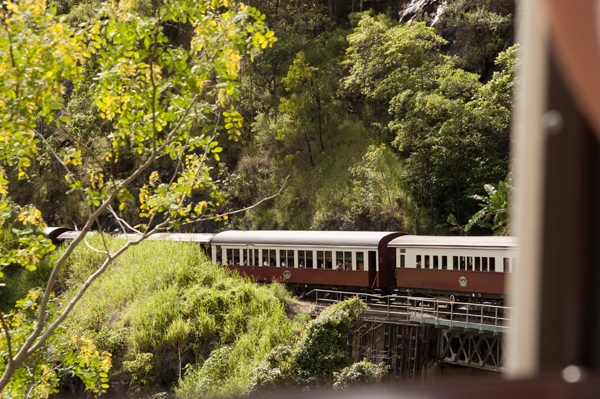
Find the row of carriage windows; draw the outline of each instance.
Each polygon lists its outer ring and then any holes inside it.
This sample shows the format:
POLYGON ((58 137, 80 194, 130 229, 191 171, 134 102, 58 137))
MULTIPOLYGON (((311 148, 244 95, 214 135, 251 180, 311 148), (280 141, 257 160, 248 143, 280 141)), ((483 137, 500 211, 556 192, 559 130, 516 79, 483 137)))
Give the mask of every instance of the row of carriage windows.
MULTIPOLYGON (((346 251, 316 251, 310 250, 260 249, 246 249, 226 248, 226 265, 245 266, 291 267, 306 268, 339 269, 344 270, 365 270, 364 252, 356 252, 356 263, 353 265, 352 252, 346 251), (297 257, 294 255, 297 251, 297 257)), ((221 250, 217 249, 217 261, 223 264, 221 250)))
MULTIPOLYGON (((496 272, 496 257, 489 257, 449 256, 444 256, 416 255, 416 268, 452 270, 481 271, 485 271, 496 272), (449 260, 452 262, 449 264, 449 260)), ((510 258, 503 258, 503 271, 507 272, 512 271, 510 258)), ((406 262, 405 255, 400 255, 400 267, 406 267, 406 262)))

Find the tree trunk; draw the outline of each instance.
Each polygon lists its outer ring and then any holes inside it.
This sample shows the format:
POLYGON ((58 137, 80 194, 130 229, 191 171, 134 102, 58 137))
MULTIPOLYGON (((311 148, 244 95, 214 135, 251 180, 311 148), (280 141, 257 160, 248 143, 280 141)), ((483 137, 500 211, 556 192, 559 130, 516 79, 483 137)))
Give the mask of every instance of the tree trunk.
POLYGON ((330 31, 333 31, 333 0, 328 0, 328 7, 329 17, 330 27, 330 31))
POLYGON ((318 89, 316 91, 316 100, 318 108, 318 117, 319 135, 319 139, 322 151, 324 151, 324 147, 322 139, 322 133, 321 112, 321 108, 322 110, 321 104, 320 93, 318 89))
POLYGON ((429 169, 429 167, 428 162, 430 153, 426 153, 426 158, 423 163, 429 187, 430 212, 431 224, 432 227, 434 227, 435 218, 434 217, 433 190, 433 186, 431 176, 429 169))
POLYGON ((273 87, 274 107, 274 119, 275 123, 277 123, 278 111, 278 107, 277 94, 276 89, 277 91, 277 85, 276 81, 277 77, 276 70, 276 66, 277 65, 273 64, 272 73, 273 87))
MULTIPOLYGON (((254 116, 253 97, 253 84, 252 73, 250 76, 250 122, 251 124, 254 120, 254 116)), ((251 127, 250 129, 250 141, 252 145, 253 143, 253 133, 251 127)))
POLYGON ((309 130, 305 130, 305 139, 308 149, 311 165, 312 166, 314 167, 314 163, 311 150, 310 141, 310 137, 308 131, 309 130))
POLYGON ((458 178, 458 165, 456 161, 455 164, 455 179, 456 199, 456 207, 457 219, 457 223, 460 227, 461 224, 460 209, 460 201, 459 203, 460 194, 458 178))

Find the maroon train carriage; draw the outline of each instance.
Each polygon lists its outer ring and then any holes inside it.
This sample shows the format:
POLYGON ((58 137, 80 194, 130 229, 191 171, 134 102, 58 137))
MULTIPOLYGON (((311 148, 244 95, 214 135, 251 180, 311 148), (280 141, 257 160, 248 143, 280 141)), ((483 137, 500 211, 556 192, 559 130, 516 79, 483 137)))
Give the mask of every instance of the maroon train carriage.
POLYGON ((425 236, 404 235, 391 241, 388 246, 396 251, 396 284, 399 289, 414 293, 444 296, 464 300, 469 296, 483 299, 503 299, 505 294, 505 276, 513 270, 515 263, 516 238, 510 237, 484 236, 486 237, 425 236))
POLYGON ((228 266, 230 270, 237 270, 241 275, 254 278, 258 281, 280 281, 300 286, 318 286, 355 287, 379 289, 392 287, 394 283, 395 250, 387 246, 392 239, 406 233, 394 232, 303 231, 225 231, 214 236, 211 243, 213 261, 228 266), (343 265, 343 270, 338 270, 337 264, 343 265))
MULTIPOLYGON (((363 289, 380 290, 384 294, 397 287, 400 294, 452 297, 461 301, 471 297, 480 300, 503 300, 505 293, 505 275, 512 271, 515 263, 514 254, 516 239, 512 237, 490 237, 418 236, 397 232, 297 231, 226 231, 215 234, 210 233, 202 234, 164 233, 151 236, 150 240, 169 240, 197 242, 205 252, 211 255, 214 261, 258 281, 280 281, 303 287, 337 287, 343 290, 363 289), (343 265, 343 270, 337 270, 338 263, 343 265)), ((74 239, 78 232, 64 232, 54 239, 74 239)), ((136 239, 137 235, 119 234, 119 238, 136 239)), ((48 230, 48 234, 61 232, 48 230)))

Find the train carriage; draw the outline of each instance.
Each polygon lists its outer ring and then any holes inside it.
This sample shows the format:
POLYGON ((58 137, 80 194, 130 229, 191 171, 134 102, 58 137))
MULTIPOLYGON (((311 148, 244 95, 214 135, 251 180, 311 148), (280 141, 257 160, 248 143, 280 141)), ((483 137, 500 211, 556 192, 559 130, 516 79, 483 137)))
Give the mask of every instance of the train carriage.
MULTIPOLYGON (((385 294, 393 289, 412 294, 454 297, 464 301, 468 297, 475 297, 482 300, 503 300, 505 293, 505 276, 515 268, 514 252, 517 240, 513 237, 485 237, 419 236, 398 232, 299 231, 227 231, 215 234, 209 233, 201 234, 163 233, 150 236, 150 240, 194 241, 212 257, 213 261, 258 281, 280 281, 308 288, 325 287, 332 288, 339 287, 344 290, 377 290, 385 294), (336 267, 339 263, 343 266, 341 271, 336 267)), ((64 232, 55 239, 74 239, 78 232, 64 232)), ((138 235, 119 234, 119 238, 138 239, 138 235)), ((54 236, 62 231, 49 229, 46 234, 54 236)))
POLYGON ((503 298, 505 294, 505 274, 511 272, 515 266, 514 252, 517 240, 513 237, 491 237, 421 236, 405 235, 390 241, 389 246, 396 251, 396 284, 398 288, 425 294, 434 294, 467 296, 483 298, 503 298))
POLYGON ((241 275, 252 277, 260 281, 271 281, 275 280, 304 285, 335 286, 377 288, 388 288, 393 286, 394 280, 393 269, 395 262, 395 251, 387 246, 391 240, 403 234, 398 232, 357 232, 335 231, 225 231, 214 236, 212 240, 212 253, 213 261, 226 265, 232 270, 237 270, 241 275), (338 270, 336 266, 340 262, 345 270, 338 270))

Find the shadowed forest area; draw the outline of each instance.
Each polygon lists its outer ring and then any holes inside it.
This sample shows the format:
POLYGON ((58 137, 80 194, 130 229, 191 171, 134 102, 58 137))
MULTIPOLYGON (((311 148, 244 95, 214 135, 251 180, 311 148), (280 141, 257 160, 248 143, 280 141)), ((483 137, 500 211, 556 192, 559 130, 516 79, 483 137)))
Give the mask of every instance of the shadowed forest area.
MULTIPOLYGON (((211 160, 213 179, 217 180, 223 196, 222 212, 248 206, 279 189, 289 174, 288 186, 277 199, 223 223, 207 222, 187 229, 198 232, 234 229, 401 230, 419 234, 451 234, 447 216, 454 215, 456 225, 465 225, 481 205, 472 195, 485 195, 484 184, 496 185, 508 175, 513 76, 517 55, 513 37, 514 4, 512 0, 461 0, 445 2, 369 1, 313 1, 270 0, 248 2, 262 12, 278 40, 252 60, 250 56, 241 58, 239 112, 243 120, 236 136, 222 134, 218 142, 223 149, 219 161, 211 160)), ((82 226, 85 215, 84 206, 76 195, 62 196, 69 188, 52 156, 42 147, 33 163, 27 184, 17 180, 17 171, 9 173, 12 199, 19 204, 32 203, 39 207, 48 225, 82 226)), ((101 151, 115 122, 103 119, 87 88, 94 84, 96 65, 93 57, 83 65, 87 81, 75 91, 69 81, 65 81, 66 114, 71 118, 67 128, 80 140, 101 151)), ((74 26, 92 15, 97 5, 95 1, 53 0, 50 4, 74 26)), ((139 165, 143 158, 126 147, 120 150, 119 161, 108 166, 114 175, 125 174, 139 165)), ((50 123, 40 129, 58 149, 73 140, 50 123)), ((186 46, 189 41, 185 26, 164 26, 164 32, 175 44, 186 46)), ((102 216, 99 226, 107 232, 120 229, 112 216, 102 216)), ((143 222, 135 203, 123 209, 125 219, 143 222)), ((156 161, 166 177, 176 164, 167 157, 156 161)), ((140 12, 151 12, 154 2, 142 0, 135 3, 140 12)), ((130 193, 137 199, 145 175, 130 193)), ((490 229, 475 229, 476 234, 491 234, 490 229)))

